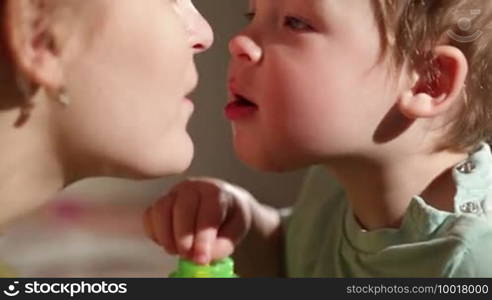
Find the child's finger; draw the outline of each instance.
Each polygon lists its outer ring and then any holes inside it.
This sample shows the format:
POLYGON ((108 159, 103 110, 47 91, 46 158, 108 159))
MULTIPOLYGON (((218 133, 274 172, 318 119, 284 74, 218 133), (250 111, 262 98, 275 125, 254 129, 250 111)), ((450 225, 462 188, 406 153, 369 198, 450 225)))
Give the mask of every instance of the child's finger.
POLYGON ((193 249, 193 259, 196 263, 203 264, 208 264, 211 260, 211 256, 212 246, 217 236, 217 233, 225 214, 225 207, 222 207, 222 203, 219 198, 220 196, 217 191, 207 191, 206 189, 202 189, 202 197, 199 208, 197 218, 195 239, 193 249))
POLYGON ((154 232, 159 244, 163 246, 168 253, 172 255, 177 254, 177 248, 175 244, 174 238, 173 227, 173 217, 172 213, 175 200, 174 195, 170 194, 160 199, 155 205, 152 210, 151 216, 152 216, 154 232))
POLYGON ((184 184, 177 194, 173 211, 173 225, 175 244, 179 254, 184 257, 188 257, 192 249, 195 231, 196 217, 199 204, 199 194, 195 187, 193 187, 191 183, 184 183, 184 184))
POLYGON ((143 215, 142 222, 144 230, 147 236, 148 237, 154 241, 155 243, 159 243, 154 232, 153 228, 151 212, 152 207, 150 207, 146 209, 143 215))
POLYGON ((229 211, 226 219, 221 226, 216 238, 215 244, 212 249, 212 259, 219 259, 231 255, 235 247, 242 239, 246 235, 248 224, 247 226, 249 216, 245 215, 245 210, 240 208, 236 206, 229 211))
POLYGON ((193 248, 193 261, 199 264, 206 264, 210 263, 211 259, 212 244, 213 244, 216 238, 218 229, 211 227, 201 229, 195 237, 195 240, 193 248))
POLYGON ((211 249, 211 259, 212 261, 225 258, 226 257, 231 255, 234 251, 236 244, 231 237, 224 237, 218 236, 214 242, 211 249))

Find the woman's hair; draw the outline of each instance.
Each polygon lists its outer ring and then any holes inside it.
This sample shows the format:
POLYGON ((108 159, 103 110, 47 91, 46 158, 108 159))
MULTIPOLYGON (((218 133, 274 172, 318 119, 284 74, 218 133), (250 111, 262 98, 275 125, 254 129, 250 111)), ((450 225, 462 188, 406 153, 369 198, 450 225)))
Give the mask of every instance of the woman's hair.
POLYGON ((482 141, 488 141, 492 136, 492 43, 490 32, 492 28, 492 1, 488 0, 373 0, 376 16, 380 27, 384 54, 388 53, 395 66, 401 68, 405 62, 409 64, 409 70, 424 70, 426 75, 431 77, 436 76, 436 69, 432 67, 433 55, 432 50, 436 45, 445 44, 458 48, 465 56, 469 65, 469 73, 462 93, 463 103, 444 138, 439 148, 460 151, 469 151, 475 147, 482 141))
POLYGON ((6 10, 6 1, 0 0, 0 68, 4 69, 7 67, 9 67, 7 63, 10 62, 11 56, 11 52, 8 46, 8 38, 7 34, 8 34, 6 10))
POLYGON ((8 19, 6 13, 6 1, 0 0, 0 110, 9 109, 24 104, 15 100, 20 94, 18 83, 16 79, 15 64, 12 51, 8 43, 8 34, 9 30, 7 22, 8 19))

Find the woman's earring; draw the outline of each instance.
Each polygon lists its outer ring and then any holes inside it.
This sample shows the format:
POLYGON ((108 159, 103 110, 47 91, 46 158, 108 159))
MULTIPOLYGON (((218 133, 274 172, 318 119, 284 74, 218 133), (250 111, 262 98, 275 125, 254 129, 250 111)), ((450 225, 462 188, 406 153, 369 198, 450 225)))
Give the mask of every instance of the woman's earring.
POLYGON ((58 95, 58 102, 59 102, 65 106, 69 106, 71 101, 71 100, 66 89, 67 88, 62 87, 59 92, 58 95))
POLYGON ((33 89, 30 83, 20 74, 16 74, 16 83, 19 90, 23 98, 24 102, 20 107, 20 114, 15 123, 14 126, 18 128, 22 127, 29 119, 31 115, 34 105, 31 98, 33 89))
POLYGON ((16 79, 17 88, 18 88, 25 100, 29 100, 32 95, 32 89, 31 85, 22 75, 18 74, 17 74, 15 79, 16 79))

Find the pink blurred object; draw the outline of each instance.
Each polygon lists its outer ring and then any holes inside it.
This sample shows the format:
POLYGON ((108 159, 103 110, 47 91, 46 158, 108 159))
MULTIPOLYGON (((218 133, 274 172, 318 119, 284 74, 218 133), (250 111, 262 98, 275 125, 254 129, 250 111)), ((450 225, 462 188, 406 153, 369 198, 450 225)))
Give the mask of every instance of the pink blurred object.
POLYGON ((55 202, 51 207, 56 217, 58 217, 62 219, 73 220, 75 221, 77 219, 87 212, 86 208, 81 204, 71 199, 63 199, 65 200, 55 202))
POLYGON ((175 258, 165 254, 164 250, 145 236, 141 219, 145 207, 143 202, 137 201, 130 204, 104 204, 104 202, 85 201, 85 199, 71 196, 56 200, 34 214, 29 216, 10 227, 0 241, 0 260, 10 264, 20 277, 165 277, 174 268, 175 258))

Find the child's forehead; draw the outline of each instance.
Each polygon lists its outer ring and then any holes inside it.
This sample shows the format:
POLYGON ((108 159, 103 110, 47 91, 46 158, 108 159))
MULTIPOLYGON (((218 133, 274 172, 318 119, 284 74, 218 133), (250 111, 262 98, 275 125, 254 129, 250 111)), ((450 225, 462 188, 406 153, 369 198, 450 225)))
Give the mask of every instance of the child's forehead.
POLYGON ((275 1, 269 0, 249 0, 249 4, 251 7, 264 6, 268 5, 274 8, 279 8, 287 6, 294 6, 308 8, 323 8, 327 6, 331 6, 338 1, 328 0, 273 0, 275 1))
POLYGON ((251 9, 261 9, 262 7, 274 10, 287 9, 294 9, 306 12, 314 12, 320 15, 327 15, 334 14, 338 15, 342 14, 345 15, 354 14, 358 11, 364 10, 364 13, 368 13, 367 8, 371 8, 370 0, 249 0, 249 5, 251 9))

